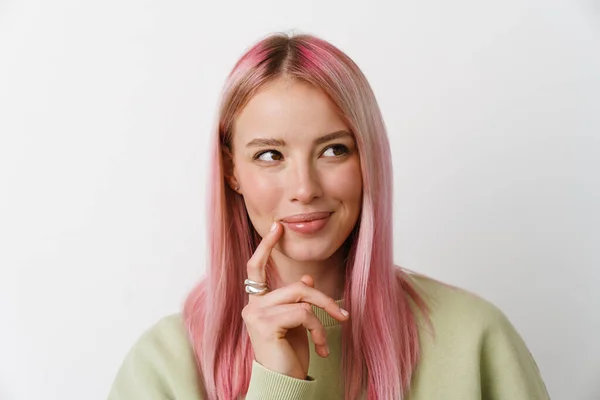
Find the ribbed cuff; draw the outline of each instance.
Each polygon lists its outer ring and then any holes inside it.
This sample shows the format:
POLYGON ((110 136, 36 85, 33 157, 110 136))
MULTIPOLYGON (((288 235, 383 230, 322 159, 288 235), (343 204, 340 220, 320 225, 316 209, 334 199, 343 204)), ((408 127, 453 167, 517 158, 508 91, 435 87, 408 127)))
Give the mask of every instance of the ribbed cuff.
POLYGON ((305 380, 295 378, 269 370, 254 360, 252 366, 252 372, 248 392, 245 398, 247 400, 301 400, 312 399, 316 385, 316 381, 310 377, 305 380))

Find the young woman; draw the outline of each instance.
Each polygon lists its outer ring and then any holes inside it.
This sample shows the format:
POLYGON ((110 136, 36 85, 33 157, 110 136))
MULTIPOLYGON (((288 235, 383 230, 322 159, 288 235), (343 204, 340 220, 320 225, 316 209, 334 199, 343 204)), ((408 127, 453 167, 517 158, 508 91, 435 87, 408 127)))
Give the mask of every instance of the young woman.
POLYGON ((537 400, 549 398, 537 367, 524 342, 502 312, 492 304, 465 291, 407 271, 393 265, 392 216, 392 167, 390 150, 380 110, 367 80, 353 61, 336 47, 314 36, 274 34, 254 45, 236 64, 225 85, 213 147, 209 211, 207 276, 189 296, 182 314, 167 317, 148 330, 128 354, 114 382, 108 399, 328 399, 461 399, 537 400))

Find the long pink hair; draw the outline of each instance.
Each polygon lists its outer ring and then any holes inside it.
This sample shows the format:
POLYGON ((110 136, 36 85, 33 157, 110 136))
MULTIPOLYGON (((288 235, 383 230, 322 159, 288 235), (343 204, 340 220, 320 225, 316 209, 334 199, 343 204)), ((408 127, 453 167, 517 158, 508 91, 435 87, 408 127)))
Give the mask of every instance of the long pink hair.
POLYGON ((345 306, 349 311, 352 319, 342 327, 343 354, 341 371, 346 399, 356 399, 366 390, 367 399, 400 399, 407 394, 420 354, 416 312, 411 307, 411 300, 426 317, 429 311, 425 302, 409 281, 405 271, 393 264, 392 215, 392 168, 390 148, 381 114, 371 87, 357 65, 344 53, 329 43, 312 35, 273 34, 262 40, 247 51, 235 65, 224 87, 218 118, 218 134, 213 137, 207 236, 209 241, 207 276, 190 294, 185 304, 183 314, 197 360, 206 398, 211 399, 234 399, 247 393, 250 379, 253 350, 240 313, 249 300, 243 285, 246 274, 246 266, 260 239, 249 220, 242 197, 225 183, 222 149, 230 144, 233 122, 244 106, 266 83, 279 78, 295 79, 310 83, 328 95, 355 136, 360 157, 363 187, 363 200, 360 218, 349 240, 344 297, 345 306))

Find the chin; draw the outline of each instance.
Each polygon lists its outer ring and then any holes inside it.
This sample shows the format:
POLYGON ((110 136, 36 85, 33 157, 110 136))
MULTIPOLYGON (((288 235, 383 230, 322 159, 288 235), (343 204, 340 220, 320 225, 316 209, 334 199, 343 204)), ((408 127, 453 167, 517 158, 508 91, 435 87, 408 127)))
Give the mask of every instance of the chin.
POLYGON ((309 243, 299 243, 297 242, 292 244, 282 244, 280 251, 283 254, 287 257, 294 260, 303 262, 318 261, 323 261, 329 259, 339 248, 331 248, 331 246, 323 246, 323 242, 318 246, 313 246, 309 243))

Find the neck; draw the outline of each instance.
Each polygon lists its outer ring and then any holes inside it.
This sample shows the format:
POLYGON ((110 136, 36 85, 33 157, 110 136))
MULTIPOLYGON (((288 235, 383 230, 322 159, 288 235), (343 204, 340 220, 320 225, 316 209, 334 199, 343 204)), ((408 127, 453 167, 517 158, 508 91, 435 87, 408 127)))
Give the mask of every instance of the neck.
POLYGON ((298 282, 303 275, 310 275, 313 279, 315 288, 335 300, 342 299, 343 297, 345 270, 345 265, 344 261, 345 253, 342 247, 327 260, 315 261, 301 261, 290 259, 285 255, 274 249, 271 254, 272 261, 270 271, 270 282, 271 290, 286 286, 293 283, 298 282))

